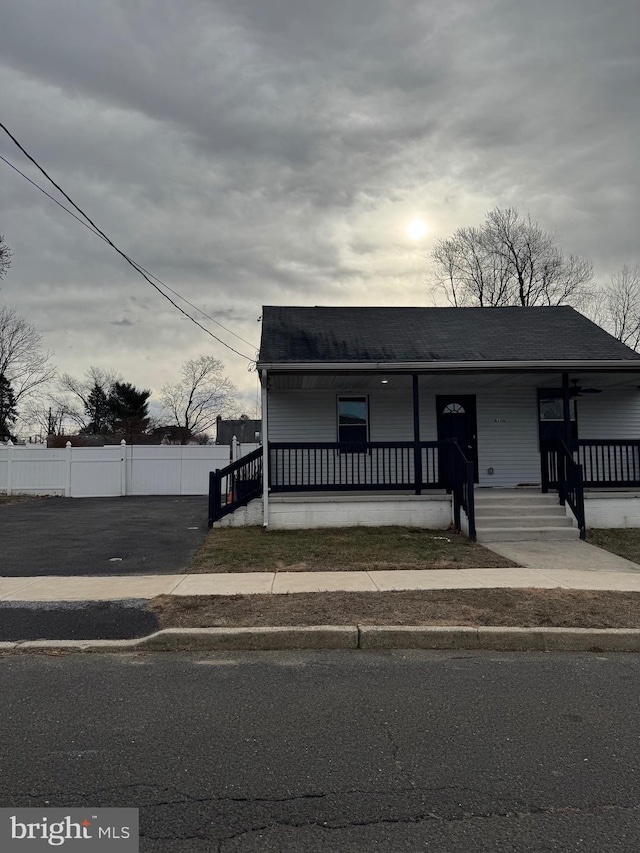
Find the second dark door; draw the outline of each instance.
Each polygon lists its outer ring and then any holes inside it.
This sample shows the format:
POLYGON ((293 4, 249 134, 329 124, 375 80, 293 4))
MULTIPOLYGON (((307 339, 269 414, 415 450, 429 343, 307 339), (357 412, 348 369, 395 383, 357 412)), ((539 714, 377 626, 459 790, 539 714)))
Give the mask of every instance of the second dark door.
POLYGON ((477 436, 476 399, 475 395, 437 395, 436 399, 437 415, 437 429, 438 441, 456 441, 469 461, 474 462, 474 481, 478 482, 477 436))

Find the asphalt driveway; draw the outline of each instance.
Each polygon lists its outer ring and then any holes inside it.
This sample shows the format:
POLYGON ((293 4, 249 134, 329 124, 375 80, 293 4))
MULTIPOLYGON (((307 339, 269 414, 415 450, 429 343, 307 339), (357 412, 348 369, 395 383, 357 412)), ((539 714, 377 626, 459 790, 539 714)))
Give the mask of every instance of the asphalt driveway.
POLYGON ((80 499, 50 498, 0 505, 0 577, 24 577, 39 575, 106 575, 175 573, 185 571, 207 531, 207 497, 146 496, 141 497, 87 498, 80 499))

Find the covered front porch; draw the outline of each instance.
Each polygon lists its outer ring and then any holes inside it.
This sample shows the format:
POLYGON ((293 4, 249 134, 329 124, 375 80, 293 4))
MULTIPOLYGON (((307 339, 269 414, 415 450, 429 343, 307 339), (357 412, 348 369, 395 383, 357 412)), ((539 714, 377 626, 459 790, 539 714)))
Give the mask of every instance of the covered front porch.
MULTIPOLYGON (((271 510, 286 497, 288 504, 314 495, 317 500, 341 497, 353 502, 368 496, 392 501, 412 495, 447 498, 453 503, 453 523, 474 533, 474 490, 530 488, 539 492, 558 492, 559 503, 568 503, 584 536, 583 489, 640 489, 640 401, 638 369, 578 371, 503 369, 428 371, 372 370, 353 372, 263 372, 263 433, 265 441, 263 502, 265 523, 270 524, 271 510)), ((354 513, 344 510, 345 522, 359 523, 354 513)), ((389 517, 396 517, 397 507, 389 505, 389 517)))
POLYGON ((640 436, 639 372, 495 370, 413 372, 373 370, 356 373, 271 373, 263 377, 263 433, 269 440, 269 484, 271 491, 339 489, 413 489, 446 488, 442 451, 447 443, 456 442, 474 467, 474 480, 480 487, 515 487, 523 485, 555 488, 554 471, 549 469, 548 448, 558 441, 579 449, 581 463, 585 468, 585 481, 594 485, 636 486, 640 478, 635 443, 640 436))

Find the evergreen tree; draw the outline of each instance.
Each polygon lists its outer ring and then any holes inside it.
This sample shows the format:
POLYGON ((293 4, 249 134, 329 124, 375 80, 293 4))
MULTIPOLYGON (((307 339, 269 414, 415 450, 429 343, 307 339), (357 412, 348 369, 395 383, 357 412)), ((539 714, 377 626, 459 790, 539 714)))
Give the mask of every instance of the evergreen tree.
POLYGON ((15 437, 11 430, 17 419, 17 413, 15 397, 11 384, 6 378, 4 374, 0 374, 0 440, 5 441, 9 439, 15 440, 15 437))
POLYGON ((124 382, 115 382, 111 390, 108 401, 111 428, 113 432, 124 434, 125 438, 141 434, 147 431, 149 423, 148 400, 151 394, 149 389, 139 390, 133 384, 124 382))
POLYGON ((97 382, 95 382, 85 402, 85 413, 88 418, 88 422, 81 430, 81 434, 90 434, 94 435, 107 433, 111 431, 112 422, 109 402, 109 398, 103 387, 97 382))

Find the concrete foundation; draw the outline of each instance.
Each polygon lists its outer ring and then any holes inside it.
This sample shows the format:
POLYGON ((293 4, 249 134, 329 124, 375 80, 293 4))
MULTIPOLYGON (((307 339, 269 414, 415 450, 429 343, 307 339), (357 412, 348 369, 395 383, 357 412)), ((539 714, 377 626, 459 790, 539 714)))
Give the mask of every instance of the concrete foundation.
POLYGON ((436 529, 448 528, 452 520, 451 496, 440 495, 352 496, 289 496, 279 495, 270 497, 269 514, 269 526, 274 529, 299 529, 320 527, 373 526, 395 525, 436 529))
MULTIPOLYGON (((615 528, 640 527, 640 492, 619 492, 613 491, 609 492, 585 491, 585 518, 587 528, 615 528)), ((567 513, 573 519, 571 511, 567 506, 567 513)))

